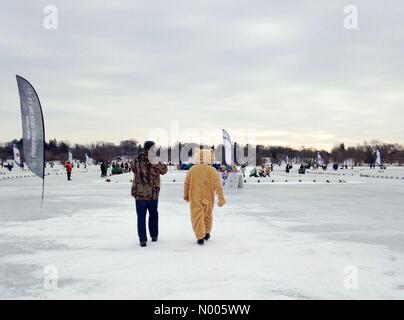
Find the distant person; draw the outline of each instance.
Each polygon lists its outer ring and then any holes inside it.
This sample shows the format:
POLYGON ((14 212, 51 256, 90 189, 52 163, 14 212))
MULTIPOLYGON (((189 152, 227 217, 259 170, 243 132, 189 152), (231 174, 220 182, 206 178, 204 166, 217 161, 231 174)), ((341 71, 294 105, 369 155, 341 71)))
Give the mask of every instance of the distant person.
POLYGON ((12 171, 13 167, 13 165, 12 164, 7 162, 6 165, 3 166, 8 169, 10 171, 12 171))
POLYGON ((305 167, 302 163, 298 171, 299 174, 305 174, 306 169, 306 165, 305 167))
POLYGON ((132 170, 134 175, 131 193, 136 200, 137 223, 137 227, 140 244, 141 247, 145 247, 147 243, 146 222, 146 216, 148 210, 149 216, 148 223, 150 236, 153 242, 158 241, 158 201, 160 189, 160 175, 166 174, 168 170, 167 166, 159 161, 159 160, 154 154, 152 147, 156 144, 152 141, 146 141, 144 145, 143 152, 136 157, 132 166, 132 170))
POLYGON ((259 171, 259 177, 266 177, 266 169, 263 164, 261 168, 259 171))
POLYGON ((111 171, 111 175, 115 175, 122 174, 123 172, 123 171, 120 166, 119 164, 113 164, 112 167, 111 171))
POLYGON ((211 236, 212 225, 213 221, 212 212, 214 207, 215 193, 218 195, 218 204, 221 208, 225 203, 225 199, 223 193, 222 183, 217 172, 212 165, 214 162, 214 154, 212 150, 206 149, 196 149, 194 156, 194 161, 195 163, 188 172, 184 184, 184 200, 190 204, 191 218, 192 226, 197 240, 197 244, 203 245, 205 240, 209 240, 211 236))
POLYGON ((335 171, 338 170, 338 164, 339 163, 335 162, 334 161, 333 168, 335 171))
POLYGON ((286 171, 285 169, 286 173, 288 173, 290 172, 290 169, 289 162, 286 166, 286 171))
POLYGON ((101 174, 101 178, 106 177, 107 175, 107 166, 105 162, 103 160, 100 165, 101 174))
POLYGON ((243 176, 244 177, 245 177, 246 167, 246 165, 244 164, 242 165, 241 166, 241 172, 243 176))
POLYGON ((70 181, 71 179, 71 177, 73 166, 71 162, 67 161, 64 166, 66 170, 67 176, 67 180, 70 181))
POLYGON ((273 171, 273 166, 271 163, 271 166, 267 167, 266 168, 266 176, 269 177, 271 176, 271 172, 273 171))
POLYGON ((255 166, 250 172, 249 177, 259 177, 257 168, 255 166))

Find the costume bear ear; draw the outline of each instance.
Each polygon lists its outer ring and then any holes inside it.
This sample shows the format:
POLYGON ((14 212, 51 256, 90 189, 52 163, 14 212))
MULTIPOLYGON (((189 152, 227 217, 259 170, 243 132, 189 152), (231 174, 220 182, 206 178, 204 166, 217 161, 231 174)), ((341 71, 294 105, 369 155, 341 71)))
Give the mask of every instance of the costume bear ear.
POLYGON ((193 150, 193 158, 195 163, 201 163, 202 161, 200 160, 201 154, 201 153, 198 147, 195 147, 193 150))
POLYGON ((200 153, 200 149, 197 147, 195 147, 193 151, 193 156, 196 157, 197 157, 198 153, 200 153))

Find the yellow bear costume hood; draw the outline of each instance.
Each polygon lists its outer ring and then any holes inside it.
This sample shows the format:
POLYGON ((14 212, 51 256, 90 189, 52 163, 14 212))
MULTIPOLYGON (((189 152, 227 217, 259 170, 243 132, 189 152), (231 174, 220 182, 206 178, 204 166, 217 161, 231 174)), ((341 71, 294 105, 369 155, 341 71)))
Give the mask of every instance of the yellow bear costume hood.
POLYGON ((209 164, 209 165, 213 164, 215 160, 215 156, 213 150, 203 149, 198 149, 200 148, 196 149, 195 150, 193 160, 194 160, 194 164, 209 164))
POLYGON ((197 239, 203 239, 206 234, 210 234, 212 227, 212 213, 214 205, 215 193, 218 195, 218 206, 224 206, 225 202, 221 180, 216 170, 212 165, 215 159, 213 150, 203 149, 196 149, 194 155, 194 164, 188 172, 184 184, 184 199, 190 203, 191 218, 193 229, 197 239))

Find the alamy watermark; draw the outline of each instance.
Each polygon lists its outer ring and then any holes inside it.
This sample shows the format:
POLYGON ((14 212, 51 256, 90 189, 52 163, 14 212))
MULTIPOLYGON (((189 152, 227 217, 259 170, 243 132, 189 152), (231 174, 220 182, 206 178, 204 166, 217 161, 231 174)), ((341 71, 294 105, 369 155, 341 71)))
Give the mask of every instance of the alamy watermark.
POLYGON ((358 268, 355 266, 351 265, 347 265, 344 269, 344 277, 343 281, 344 287, 346 290, 357 290, 358 288, 358 268))
POLYGON ((343 24, 345 29, 348 30, 357 30, 358 28, 358 8, 354 5, 346 5, 344 8, 344 19, 343 24))
POLYGON ((58 28, 58 10, 56 6, 52 5, 48 5, 44 7, 43 12, 45 15, 44 19, 43 20, 43 27, 47 30, 57 30, 58 28))
POLYGON ((53 290, 58 288, 58 270, 56 266, 54 265, 48 265, 43 268, 44 279, 44 288, 48 290, 53 290))
MULTIPOLYGON (((208 128, 199 129, 193 128, 187 128, 181 129, 178 121, 171 121, 170 130, 157 128, 150 131, 148 140, 153 140, 157 145, 149 151, 149 158, 154 159, 158 158, 163 162, 167 162, 175 163, 191 161, 194 154, 195 150, 199 148, 212 149, 214 153, 216 161, 221 162, 223 153, 224 152, 222 142, 215 145, 208 145, 205 141, 221 141, 217 138, 222 136, 222 132, 208 128), (169 151, 168 146, 171 146, 169 151), (185 143, 178 143, 182 141, 185 143)), ((251 129, 249 130, 238 130, 230 132, 232 142, 230 147, 231 153, 232 163, 236 162, 240 164, 256 165, 257 161, 256 140, 256 131, 251 129)))

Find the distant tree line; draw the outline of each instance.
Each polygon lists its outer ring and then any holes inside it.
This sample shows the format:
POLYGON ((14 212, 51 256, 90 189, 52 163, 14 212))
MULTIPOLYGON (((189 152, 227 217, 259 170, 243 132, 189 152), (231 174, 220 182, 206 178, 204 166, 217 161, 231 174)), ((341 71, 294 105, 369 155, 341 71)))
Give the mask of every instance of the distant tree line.
MULTIPOLYGON (((87 145, 77 144, 71 144, 70 142, 61 140, 52 139, 45 143, 45 155, 46 161, 64 161, 68 160, 68 155, 69 151, 73 154, 73 158, 81 161, 85 161, 85 155, 87 155, 96 161, 110 161, 118 157, 122 156, 135 157, 142 149, 141 145, 135 140, 126 140, 122 141, 117 145, 113 143, 105 142, 98 142, 87 145)), ((4 160, 13 159, 13 144, 16 144, 19 149, 21 157, 24 161, 23 148, 23 139, 16 140, 5 143, 0 143, 0 159, 4 160)))
POLYGON ((297 149, 279 146, 269 146, 257 145, 257 163, 262 163, 264 158, 269 158, 272 163, 280 163, 285 160, 287 154, 289 161, 301 163, 307 163, 315 161, 317 158, 317 153, 319 152, 324 163, 327 164, 332 162, 336 162, 340 164, 348 163, 355 166, 374 163, 376 156, 375 151, 377 146, 379 148, 381 155, 383 164, 393 164, 404 165, 404 146, 397 143, 382 143, 375 140, 371 142, 366 142, 353 146, 346 147, 344 143, 336 145, 329 151, 321 149, 307 148, 303 146, 297 149))
MULTIPOLYGON (((361 165, 373 163, 375 159, 375 150, 377 145, 380 150, 383 164, 393 164, 404 165, 404 146, 397 143, 384 143, 377 141, 371 141, 356 145, 346 147, 344 143, 337 144, 329 151, 321 149, 309 148, 303 146, 299 148, 295 148, 279 146, 272 146, 256 145, 256 152, 257 164, 263 164, 269 160, 272 163, 279 164, 283 162, 288 158, 290 162, 305 163, 313 162, 317 157, 317 152, 319 152, 325 164, 335 162, 342 164, 349 162, 350 165, 361 165)), ((85 154, 97 161, 111 161, 120 157, 124 157, 133 158, 142 151, 142 145, 135 139, 124 140, 117 144, 106 142, 99 142, 86 145, 78 144, 72 144, 67 141, 52 139, 45 144, 45 156, 47 161, 67 161, 69 149, 72 153, 75 160, 85 161, 85 154)), ((19 149, 23 160, 23 139, 0 143, 0 160, 13 159, 13 144, 15 143, 19 149)), ((167 152, 168 159, 172 159, 173 150, 179 151, 186 143, 177 143, 175 146, 162 148, 163 152, 167 152)), ((198 144, 192 143, 193 145, 198 146, 198 144)))

